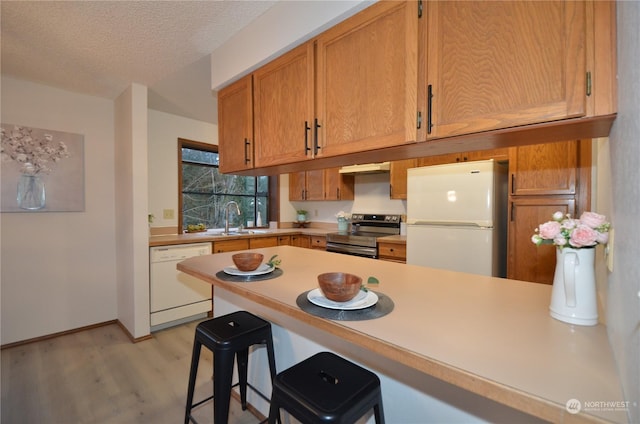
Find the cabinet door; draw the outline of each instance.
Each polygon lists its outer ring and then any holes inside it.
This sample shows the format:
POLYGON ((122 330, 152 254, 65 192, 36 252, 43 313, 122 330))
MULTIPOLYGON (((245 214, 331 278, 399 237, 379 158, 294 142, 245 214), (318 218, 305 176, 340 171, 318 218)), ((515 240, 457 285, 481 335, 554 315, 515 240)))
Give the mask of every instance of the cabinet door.
POLYGON ((393 161, 390 165, 390 199, 407 199, 407 170, 417 166, 417 159, 409 159, 407 160, 393 161))
POLYGON ((324 200, 354 200, 354 185, 355 177, 352 175, 339 174, 339 167, 324 169, 324 200))
POLYGON ((476 161, 493 159, 497 161, 505 161, 509 159, 509 148, 503 148, 499 149, 493 149, 477 151, 463 153, 461 158, 465 161, 476 161))
POLYGON ((514 1, 508 2, 476 1, 453 2, 427 1, 427 19, 424 19, 427 75, 425 89, 432 93, 430 115, 433 124, 426 138, 433 138, 465 134, 585 115, 586 101, 585 2, 563 1, 514 1))
POLYGON ((313 44, 309 42, 283 55, 254 72, 254 96, 255 166, 260 167, 301 161, 307 159, 309 153, 312 131, 308 129, 313 123, 313 98, 314 76, 313 44), (308 144, 305 148, 305 137, 308 144))
POLYGON ((250 75, 224 88, 218 94, 218 122, 219 148, 224 154, 220 155, 219 167, 221 172, 225 173, 253 168, 253 115, 252 76, 250 75))
POLYGON ((305 200, 324 200, 324 170, 315 170, 311 171, 306 171, 306 184, 305 188, 306 192, 305 200))
POLYGON ((305 200, 306 180, 306 172, 304 171, 294 173, 289 173, 289 201, 296 201, 305 200))
POLYGON ((249 239, 234 239, 236 240, 231 240, 217 241, 213 242, 213 252, 216 253, 230 252, 232 251, 245 250, 249 248, 249 239))
POLYGON ((460 162, 460 153, 452 153, 454 154, 436 155, 438 156, 422 157, 417 159, 417 163, 419 167, 446 164, 460 162))
POLYGON ((318 36, 317 41, 317 87, 316 108, 320 126, 319 131, 321 149, 317 155, 332 156, 404 144, 416 140, 417 110, 417 29, 418 25, 417 4, 413 2, 380 1, 318 36))
POLYGON ((311 246, 309 246, 313 249, 320 249, 325 250, 326 248, 326 237, 322 236, 311 236, 311 241, 310 239, 311 246))
POLYGON ((576 194, 576 183, 578 148, 578 141, 569 141, 518 147, 513 149, 510 160, 511 186, 509 192, 513 195, 561 195, 576 194))
POLYGON ((292 235, 291 238, 291 245, 294 246, 298 247, 309 248, 310 246, 310 236, 302 235, 292 235))
POLYGON ((278 245, 278 239, 275 235, 270 237, 266 237, 254 238, 249 239, 249 248, 251 249, 269 247, 273 247, 278 245))
POLYGON ((509 213, 509 228, 507 278, 548 284, 552 284, 556 260, 554 245, 546 245, 536 246, 531 240, 535 229, 541 224, 550 220, 554 212, 559 211, 575 215, 575 201, 572 197, 566 199, 556 198, 552 199, 546 198, 528 198, 511 201, 511 205, 509 213))
POLYGON ((396 262, 406 263, 406 244, 388 243, 378 243, 378 255, 380 260, 386 260, 396 262))
POLYGON ((285 236, 278 236, 278 245, 291 245, 291 236, 287 235, 285 236))

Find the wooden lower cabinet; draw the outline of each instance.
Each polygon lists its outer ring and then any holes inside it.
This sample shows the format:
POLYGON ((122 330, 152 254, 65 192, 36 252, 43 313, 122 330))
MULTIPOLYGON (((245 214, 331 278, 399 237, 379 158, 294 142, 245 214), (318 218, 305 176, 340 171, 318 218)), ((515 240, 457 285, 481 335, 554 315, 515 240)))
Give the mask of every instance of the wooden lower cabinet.
POLYGON ((507 271, 507 278, 548 284, 552 284, 556 261, 555 252, 555 247, 551 245, 536 246, 531 240, 534 230, 542 223, 551 220, 552 214, 558 211, 575 215, 576 201, 572 196, 567 198, 525 198, 512 201, 509 213, 509 249, 507 271))
POLYGON ((310 247, 313 249, 320 249, 325 250, 326 248, 326 237, 322 236, 311 236, 310 239, 310 247))
POLYGON ((219 253, 228 252, 232 251, 245 250, 249 248, 249 239, 236 239, 232 240, 213 241, 212 252, 215 253, 219 253))
POLYGON ((398 243, 392 243, 378 242, 378 258, 382 260, 392 261, 395 262, 406 263, 406 244, 398 243))
POLYGON ((249 239, 249 249, 259 248, 272 247, 278 246, 278 236, 270 236, 272 237, 267 237, 253 238, 249 239))
POLYGON ((278 245, 291 245, 291 236, 287 235, 282 235, 284 236, 278 236, 278 245))
POLYGON ((310 246, 310 236, 302 235, 292 235, 291 238, 291 245, 294 246, 298 247, 309 248, 310 246))

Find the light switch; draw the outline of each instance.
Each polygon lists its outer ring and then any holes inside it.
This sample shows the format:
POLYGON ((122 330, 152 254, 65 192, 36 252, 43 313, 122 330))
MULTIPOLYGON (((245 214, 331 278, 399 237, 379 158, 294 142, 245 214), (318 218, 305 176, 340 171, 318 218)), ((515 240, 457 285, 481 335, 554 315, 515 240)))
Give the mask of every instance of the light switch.
POLYGON ((174 209, 164 209, 163 212, 163 218, 166 219, 174 219, 174 209))

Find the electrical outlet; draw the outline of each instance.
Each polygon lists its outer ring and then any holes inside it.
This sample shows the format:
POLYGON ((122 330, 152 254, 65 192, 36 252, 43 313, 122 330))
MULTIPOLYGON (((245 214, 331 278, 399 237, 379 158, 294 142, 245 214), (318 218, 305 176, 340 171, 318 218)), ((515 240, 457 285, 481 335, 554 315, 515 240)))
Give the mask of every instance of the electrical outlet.
POLYGON ((318 211, 316 208, 314 211, 314 217, 318 217, 318 211))
POLYGON ((614 229, 610 229, 608 242, 605 249, 606 261, 607 268, 609 272, 613 272, 613 267, 614 245, 614 229))
POLYGON ((163 218, 166 219, 174 219, 174 209, 164 209, 163 212, 163 218))

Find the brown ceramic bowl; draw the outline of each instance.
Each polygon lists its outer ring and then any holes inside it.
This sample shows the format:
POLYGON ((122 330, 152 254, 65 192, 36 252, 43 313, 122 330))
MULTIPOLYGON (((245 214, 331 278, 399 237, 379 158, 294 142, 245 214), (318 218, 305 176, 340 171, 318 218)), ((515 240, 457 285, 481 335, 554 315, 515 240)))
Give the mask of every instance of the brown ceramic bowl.
POLYGON ((358 276, 352 274, 340 272, 331 272, 318 275, 318 281, 321 291, 327 299, 337 302, 345 302, 354 298, 360 290, 362 283, 362 279, 358 276))
POLYGON ((263 260, 263 255, 258 253, 243 252, 245 253, 239 253, 232 255, 232 259, 235 265, 240 271, 244 272, 253 271, 258 268, 261 264, 263 260))

